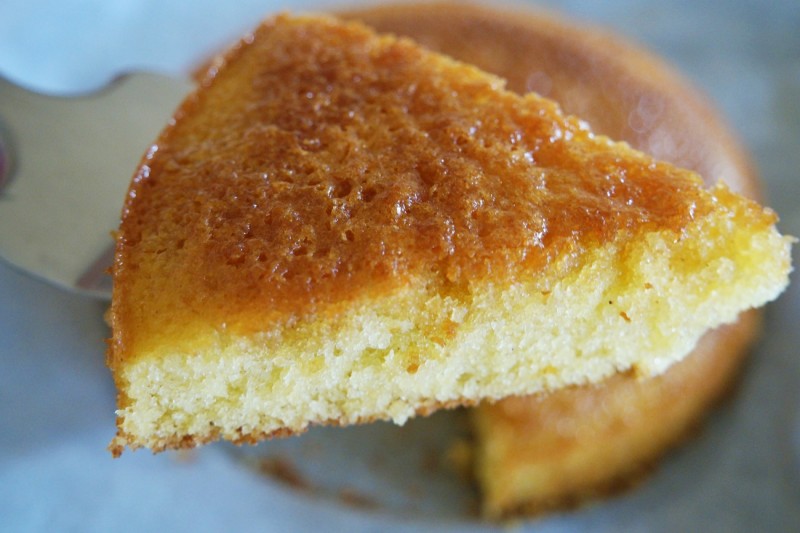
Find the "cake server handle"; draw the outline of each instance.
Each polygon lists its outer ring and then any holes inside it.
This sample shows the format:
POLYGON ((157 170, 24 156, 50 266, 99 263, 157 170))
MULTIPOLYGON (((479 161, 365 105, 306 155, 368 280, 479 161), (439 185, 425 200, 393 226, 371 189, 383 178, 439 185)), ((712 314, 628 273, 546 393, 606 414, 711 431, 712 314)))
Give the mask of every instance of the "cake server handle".
POLYGON ((111 262, 112 231, 118 226, 121 207, 132 174, 142 155, 192 86, 190 79, 178 79, 152 73, 134 73, 120 78, 101 91, 77 97, 54 97, 31 92, 0 78, 0 174, 0 258, 19 269, 69 290, 104 299, 110 298, 110 278, 105 273, 111 262))

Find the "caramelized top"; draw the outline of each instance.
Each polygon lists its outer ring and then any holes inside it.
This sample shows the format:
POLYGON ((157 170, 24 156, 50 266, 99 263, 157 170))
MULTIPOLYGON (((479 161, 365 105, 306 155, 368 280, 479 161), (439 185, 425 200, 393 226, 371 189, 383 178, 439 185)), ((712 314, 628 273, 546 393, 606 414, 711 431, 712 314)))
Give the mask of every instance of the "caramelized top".
POLYGON ((112 318, 115 328, 113 358, 132 353, 136 342, 181 331, 198 322, 249 332, 326 309, 341 301, 398 287, 421 277, 461 287, 488 277, 501 283, 537 275, 553 263, 578 265, 583 252, 621 235, 632 235, 646 229, 679 230, 694 217, 708 211, 711 202, 695 176, 593 135, 579 120, 564 116, 554 103, 531 94, 523 97, 504 90, 502 80, 417 47, 412 41, 377 36, 363 26, 328 19, 280 17, 267 22, 239 44, 184 103, 144 159, 131 185, 118 238, 112 318))
POLYGON ((379 32, 389 32, 409 37, 429 49, 446 54, 506 79, 508 88, 519 93, 534 92, 556 101, 563 110, 587 121, 594 132, 622 141, 661 160, 698 172, 710 186, 722 180, 734 190, 750 197, 759 197, 756 177, 745 150, 702 95, 660 59, 612 34, 594 28, 564 23, 558 19, 528 10, 500 9, 473 4, 427 3, 418 5, 403 3, 377 6, 343 13, 345 17, 362 21, 379 32))

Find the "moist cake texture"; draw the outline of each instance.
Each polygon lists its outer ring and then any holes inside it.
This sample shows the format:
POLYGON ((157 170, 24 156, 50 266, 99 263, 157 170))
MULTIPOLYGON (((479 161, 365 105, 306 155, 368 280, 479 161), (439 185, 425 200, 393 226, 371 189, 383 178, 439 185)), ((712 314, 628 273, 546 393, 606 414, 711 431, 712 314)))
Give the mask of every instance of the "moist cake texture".
POLYGON ((521 97, 505 90, 501 79, 424 50, 410 41, 377 35, 362 26, 320 17, 283 17, 268 20, 217 63, 144 157, 129 191, 117 237, 109 360, 119 391, 118 432, 111 451, 147 446, 155 450, 192 445, 219 438, 242 442, 301 431, 313 423, 349 424, 387 417, 399 422, 437 408, 599 380, 619 371, 657 374, 685 355, 706 329, 734 319, 739 311, 774 298, 787 283, 789 242, 774 230, 775 214, 719 185, 707 192, 698 177, 591 133, 585 123, 561 113, 556 104, 532 94, 521 97))

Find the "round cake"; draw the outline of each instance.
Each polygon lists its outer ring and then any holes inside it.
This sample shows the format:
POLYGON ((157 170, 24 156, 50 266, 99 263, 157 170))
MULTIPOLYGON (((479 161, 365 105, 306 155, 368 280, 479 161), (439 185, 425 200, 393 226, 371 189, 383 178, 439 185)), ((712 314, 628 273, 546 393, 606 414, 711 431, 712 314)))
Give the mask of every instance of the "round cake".
MULTIPOLYGON (((425 46, 505 78, 510 89, 522 93, 534 91, 559 102, 565 111, 586 119, 594 131, 622 140, 659 158, 699 172, 709 185, 723 179, 732 189, 758 199, 758 180, 746 153, 705 97, 658 57, 608 32, 525 11, 497 10, 479 5, 443 4, 393 5, 346 13, 347 17, 358 19, 380 31, 411 37, 425 46)), ((750 311, 735 324, 707 333, 691 356, 657 378, 643 380, 632 374, 616 376, 599 385, 572 388, 546 395, 511 398, 473 410, 476 443, 474 473, 482 495, 482 511, 491 519, 573 506, 631 485, 640 479, 664 453, 687 437, 717 400, 732 386, 745 354, 758 332, 758 315, 750 311)))
POLYGON ((661 375, 697 347, 704 333, 774 299, 788 284, 791 239, 777 233, 775 213, 737 192, 753 193, 746 160, 702 99, 658 61, 606 35, 533 16, 499 13, 475 7, 405 5, 366 12, 359 23, 326 16, 272 16, 216 59, 141 160, 131 182, 116 235, 108 362, 118 389, 117 432, 110 450, 187 448, 221 439, 242 443, 300 433, 315 425, 350 425, 385 419, 399 423, 437 409, 504 400, 475 410, 476 468, 487 517, 538 511, 603 493, 629 479, 680 438, 727 385, 754 330, 749 322, 705 338, 687 364, 661 375), (706 186, 699 174, 683 167, 729 183, 706 186), (546 392, 551 396, 508 399, 546 392))

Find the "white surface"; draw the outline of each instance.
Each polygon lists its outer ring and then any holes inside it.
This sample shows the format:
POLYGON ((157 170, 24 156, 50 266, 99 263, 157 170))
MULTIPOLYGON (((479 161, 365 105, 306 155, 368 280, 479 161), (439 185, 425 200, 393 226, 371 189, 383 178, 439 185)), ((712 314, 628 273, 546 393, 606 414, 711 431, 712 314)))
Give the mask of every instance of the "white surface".
MULTIPOLYGON (((104 448, 113 433, 114 389, 104 363, 102 304, 71 295, 22 275, 0 263, 0 530, 19 531, 249 531, 468 530, 486 527, 463 514, 471 496, 443 470, 421 461, 425 450, 407 451, 440 429, 458 432, 459 418, 449 414, 411 423, 403 429, 380 425, 343 430, 325 429, 292 441, 269 443, 258 452, 291 458, 322 490, 311 494, 294 490, 245 469, 227 445, 205 447, 185 462, 173 454, 132 453, 114 462, 104 448), (373 510, 356 509, 329 495, 344 487, 353 487, 381 504, 373 510)), ((768 309, 765 336, 755 349, 737 394, 716 413, 699 437, 668 458, 654 477, 629 495, 582 511, 523 525, 532 531, 800 531, 800 287, 796 281, 787 293, 768 309)), ((565 12, 617 28, 665 54, 709 93, 752 149, 786 233, 800 234, 800 2, 596 2, 576 0, 558 3, 565 12)), ((0 18, 0 72, 24 76, 28 67, 34 78, 68 63, 79 66, 77 78, 126 48, 78 27, 92 11, 90 1, 59 2, 48 20, 19 18, 14 13, 31 11, 36 2, 5 1, 0 18), (94 56, 69 51, 73 41, 46 42, 66 27, 94 56), (13 63, 8 57, 24 55, 36 44, 37 63, 13 63)), ((106 37, 114 24, 124 27, 129 46, 143 42, 141 25, 147 21, 150 56, 162 31, 176 47, 185 33, 179 16, 159 17, 154 2, 116 2, 117 14, 102 19, 106 37)), ((203 32, 242 13, 257 20, 265 12, 255 0, 235 9, 208 1, 192 3, 191 22, 203 32)), ((425 446, 438 447, 433 437, 425 446)))

